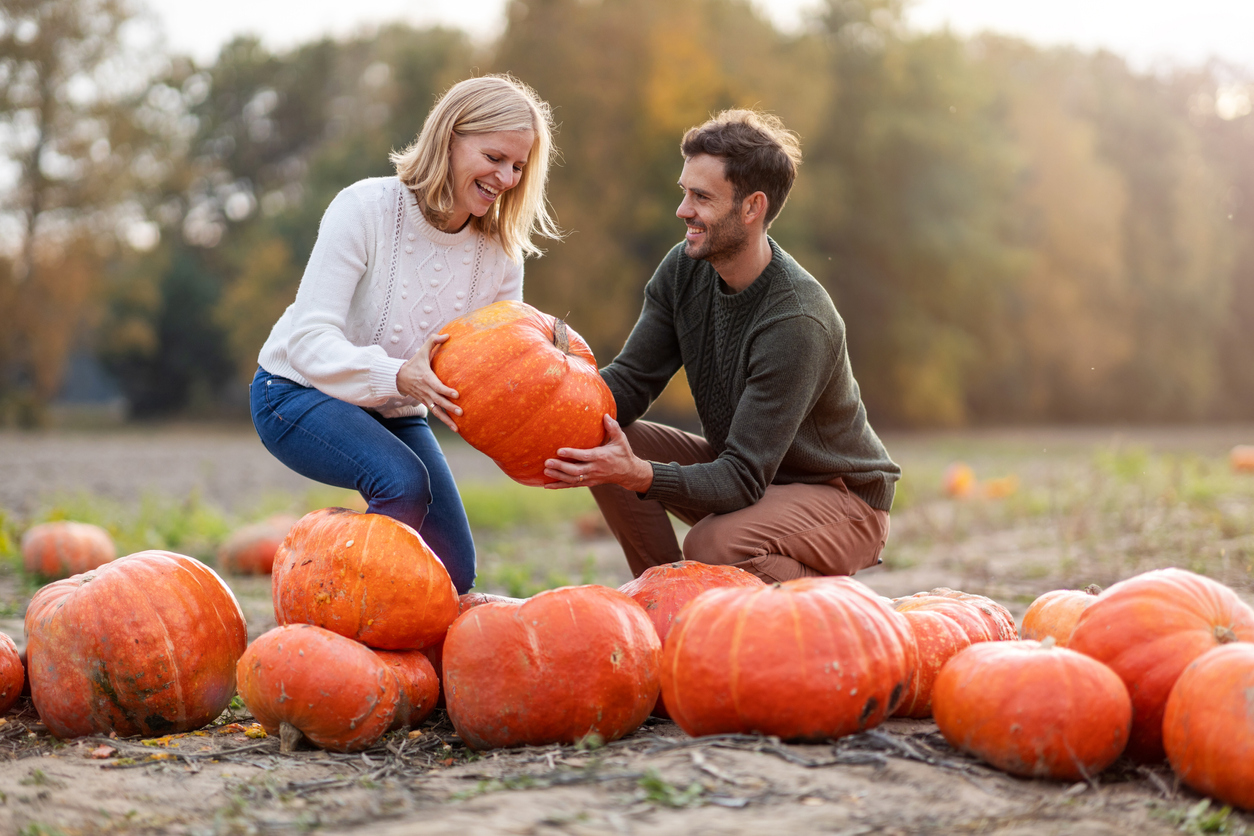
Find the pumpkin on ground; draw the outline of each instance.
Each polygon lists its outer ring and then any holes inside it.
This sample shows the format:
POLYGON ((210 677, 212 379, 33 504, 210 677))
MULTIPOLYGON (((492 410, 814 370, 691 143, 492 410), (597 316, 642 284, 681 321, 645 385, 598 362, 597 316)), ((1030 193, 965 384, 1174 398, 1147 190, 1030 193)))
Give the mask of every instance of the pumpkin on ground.
POLYGON ((1239 473, 1254 473, 1254 445, 1235 445, 1230 452, 1230 463, 1233 471, 1239 473))
POLYGON ((914 675, 916 647, 906 619, 858 581, 848 577, 812 577, 754 588, 728 588, 708 590, 689 603, 674 621, 663 653, 662 692, 673 721, 692 736, 732 733, 767 734, 790 740, 824 740, 862 731, 879 724, 897 708, 914 675))
POLYGON ((391 727, 401 700, 401 685, 387 662, 365 645, 323 628, 303 623, 273 628, 250 644, 238 663, 239 694, 247 707, 268 734, 280 736, 282 751, 292 752, 302 735, 321 748, 344 752, 360 751, 374 744, 391 727))
MULTIPOLYGON (((695 561, 686 560, 650 567, 640 576, 619 587, 619 591, 629 596, 644 608, 664 646, 675 616, 689 601, 708 589, 726 587, 745 587, 754 588, 762 586, 766 583, 756 576, 734 566, 706 564, 695 561)), ((656 717, 669 718, 663 699, 659 698, 653 712, 656 717)))
POLYGON ((941 669, 932 693, 934 721, 948 742, 959 750, 968 752, 1007 772, 1026 777, 1073 781, 1088 779, 1105 769, 1124 751, 1132 720, 1132 706, 1126 689, 1117 674, 1095 660, 1047 641, 1040 642, 1029 640, 975 644, 955 656, 941 669))
POLYGON ((328 508, 309 513, 293 526, 275 558, 272 585, 275 616, 278 624, 311 623, 379 649, 416 649, 439 641, 457 614, 457 594, 444 566, 413 528, 384 515, 360 513, 341 508, 328 508))
POLYGON ((430 365, 437 376, 459 393, 456 402, 464 414, 452 416, 462 438, 495 461, 505 474, 524 485, 541 486, 550 480, 544 478, 544 462, 561 447, 594 448, 604 441, 603 415, 616 416, 615 400, 600 376, 594 356, 584 340, 563 322, 519 301, 500 301, 449 322, 440 332, 450 338, 435 348, 430 365))
POLYGON ((93 524, 71 521, 56 521, 33 526, 22 536, 21 549, 25 571, 52 579, 59 579, 91 570, 114 560, 117 555, 113 541, 106 530, 93 524))
POLYGON ((245 620, 233 594, 213 570, 193 558, 164 551, 144 551, 124 557, 91 571, 46 585, 33 596, 24 619, 32 700, 43 722, 58 739, 114 731, 121 735, 162 735, 198 729, 218 717, 235 694, 235 666, 247 643, 245 620))
POLYGON ((221 570, 237 574, 271 574, 276 553, 292 527, 299 520, 295 515, 278 514, 238 529, 229 535, 218 550, 218 565, 221 570))
POLYGON ((894 716, 924 718, 932 716, 932 692, 935 679, 947 661, 972 644, 970 637, 960 624, 943 613, 928 609, 911 609, 902 613, 910 627, 914 636, 917 649, 917 665, 901 703, 894 712, 894 716))
POLYGON ((989 598, 942 587, 891 600, 893 608, 902 613, 917 609, 925 609, 940 612, 959 622, 972 642, 1009 640, 1018 638, 1014 620, 1006 608, 989 598))
POLYGON ((1163 712, 1173 684, 1187 665, 1207 650, 1232 641, 1254 641, 1254 611, 1231 590, 1216 581, 1181 569, 1171 568, 1147 572, 1112 585, 1081 614, 1067 646, 1108 665, 1124 680, 1134 705, 1134 724, 1127 749, 1129 756, 1141 761, 1160 761, 1165 755, 1162 742, 1163 712))
POLYGON ((658 696, 661 647, 657 635, 642 608, 626 595, 606 587, 591 585, 550 589, 520 603, 490 602, 466 610, 449 629, 443 655, 445 693, 449 716, 464 743, 477 750, 524 745, 574 743, 592 734, 607 742, 633 732, 648 716, 658 696))
POLYGON ((942 483, 946 494, 951 497, 958 498, 965 498, 971 496, 975 491, 978 483, 974 470, 968 465, 962 462, 953 462, 947 466, 943 474, 942 483))
POLYGON ((1165 709, 1163 724, 1164 747, 1171 766, 1182 781, 1197 791, 1231 805, 1254 811, 1254 644, 1238 641, 1207 651, 1192 662, 1180 676, 1171 691, 1165 709))
POLYGON ((1053 590, 1043 594, 1033 601, 1024 616, 1020 633, 1022 638, 1040 641, 1051 635, 1059 646, 1066 647, 1079 617, 1096 599, 1102 590, 1094 583, 1081 590, 1053 590))
POLYGON ((375 654, 387 664, 397 679, 400 687, 400 700, 390 729, 419 726, 435 710, 440 692, 440 685, 435 669, 423 649, 402 651, 374 650, 375 654))
POLYGON ((26 679, 24 663, 13 639, 6 634, 0 633, 0 714, 7 713, 22 695, 26 679))

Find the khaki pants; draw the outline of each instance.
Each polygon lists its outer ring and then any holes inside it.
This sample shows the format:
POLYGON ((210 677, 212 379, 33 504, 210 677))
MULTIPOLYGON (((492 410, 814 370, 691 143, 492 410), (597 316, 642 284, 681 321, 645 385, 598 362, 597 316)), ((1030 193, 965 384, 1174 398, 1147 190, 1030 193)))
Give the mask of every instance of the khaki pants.
MULTIPOLYGON (((711 564, 729 564, 746 570, 771 583, 807 576, 849 575, 878 563, 889 533, 889 513, 871 507, 847 489, 839 477, 830 483, 770 485, 756 504, 727 514, 712 514, 640 499, 636 493, 610 484, 590 489, 610 528, 624 550, 630 569, 637 578, 649 567, 686 559, 711 564), (668 512, 692 526, 680 549, 668 512)), ((659 424, 639 420, 624 429, 635 455, 648 460, 686 465, 713 461, 716 457, 707 442, 701 437, 659 424)))

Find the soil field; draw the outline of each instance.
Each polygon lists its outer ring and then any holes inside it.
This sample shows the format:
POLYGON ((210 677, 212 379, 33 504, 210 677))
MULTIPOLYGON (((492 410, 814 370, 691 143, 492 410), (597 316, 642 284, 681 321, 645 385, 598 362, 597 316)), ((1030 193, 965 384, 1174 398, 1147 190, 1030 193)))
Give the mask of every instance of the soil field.
MULTIPOLYGON (((930 721, 892 720, 875 730, 821 745, 797 745, 748 735, 692 739, 667 721, 651 721, 626 739, 598 748, 551 746, 476 754, 463 747, 442 711, 420 729, 394 732, 364 754, 340 755, 311 749, 281 756, 277 740, 259 735, 245 709, 229 711, 208 729, 167 738, 54 740, 25 700, 0 722, 0 834, 375 834, 584 833, 1083 834, 1254 833, 1254 815, 1226 810, 1180 785, 1167 767, 1120 762, 1090 782, 1069 785, 1012 778, 950 748, 930 721)), ((1111 583, 1146 569, 1175 565, 1206 573, 1254 602, 1254 478, 1230 472, 1226 456, 1233 444, 1254 442, 1254 425, 1195 429, 1074 429, 887 436, 885 442, 905 471, 884 565, 857 576, 881 594, 898 596, 943 585, 992 596, 1019 617, 1035 595, 1052 588, 1111 583), (940 486, 945 467, 960 459, 973 467, 982 485, 964 500, 947 496, 940 486)), ((285 470, 244 429, 183 427, 76 434, 0 434, 0 519, 10 558, 0 569, 1 628, 22 643, 21 615, 37 583, 13 563, 13 540, 31 523, 57 516, 94 517, 113 528, 119 542, 177 549, 212 562, 215 544, 229 528, 276 510, 352 503, 351 496, 314 485, 285 470)), ((487 459, 450 438, 446 447, 476 529, 482 590, 520 595, 564 582, 618 584, 628 578, 617 544, 605 534, 584 491, 550 495, 508 483, 487 459)), ((274 625, 268 579, 227 577, 245 611, 251 637, 274 625)))

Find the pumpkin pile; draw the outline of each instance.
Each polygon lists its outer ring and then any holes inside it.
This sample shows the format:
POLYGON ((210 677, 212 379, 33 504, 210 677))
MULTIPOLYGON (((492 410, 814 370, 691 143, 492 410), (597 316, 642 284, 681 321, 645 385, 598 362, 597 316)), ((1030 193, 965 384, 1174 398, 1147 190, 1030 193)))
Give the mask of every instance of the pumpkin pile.
POLYGON ((440 641, 458 612, 458 597, 444 566, 413 528, 383 515, 365 514, 341 508, 326 508, 306 515, 293 525, 276 553, 273 566, 272 593, 277 626, 249 645, 237 664, 240 697, 268 734, 280 734, 283 751, 291 751, 303 736, 319 747, 347 752, 370 747, 390 728, 421 723, 436 705, 440 685, 434 667, 422 649, 440 641))

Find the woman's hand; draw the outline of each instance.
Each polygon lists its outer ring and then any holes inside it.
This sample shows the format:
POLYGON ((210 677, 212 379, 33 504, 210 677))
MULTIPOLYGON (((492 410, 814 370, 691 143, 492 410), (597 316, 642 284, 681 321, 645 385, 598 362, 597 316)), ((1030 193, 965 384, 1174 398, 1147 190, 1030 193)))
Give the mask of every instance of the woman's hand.
POLYGON ((592 487, 604 484, 614 484, 641 493, 646 492, 652 484, 653 470, 649 462, 635 456, 619 424, 607 414, 602 418, 607 437, 601 446, 591 449, 559 448, 556 458, 546 459, 544 476, 555 481, 545 484, 544 488, 557 489, 576 487, 592 487))
POLYGON ((455 432, 459 430, 451 417, 463 415, 461 408, 451 402, 460 396, 456 390, 444 384, 432 371, 430 360, 436 346, 450 339, 447 334, 436 334, 428 338, 417 352, 398 370, 396 382, 398 391, 403 395, 417 399, 426 405, 429 412, 455 432))

